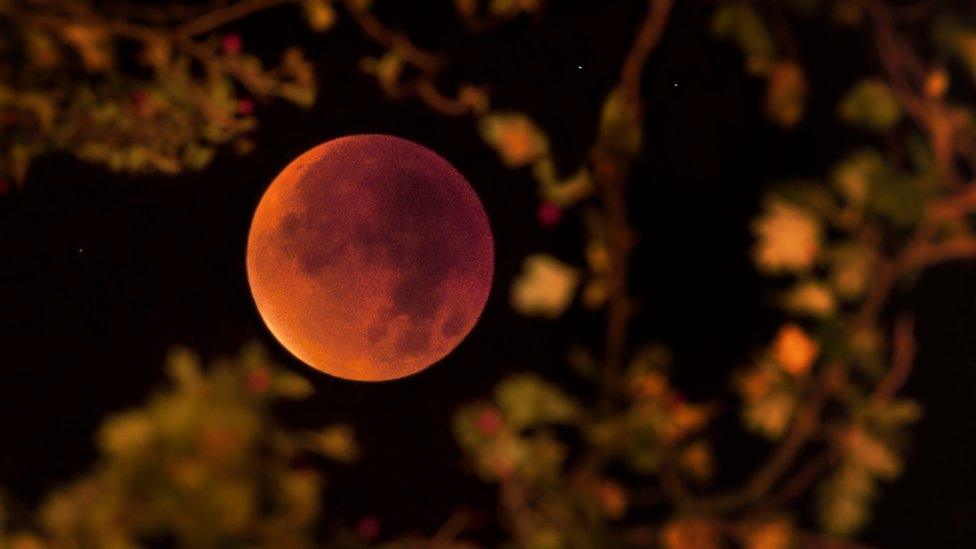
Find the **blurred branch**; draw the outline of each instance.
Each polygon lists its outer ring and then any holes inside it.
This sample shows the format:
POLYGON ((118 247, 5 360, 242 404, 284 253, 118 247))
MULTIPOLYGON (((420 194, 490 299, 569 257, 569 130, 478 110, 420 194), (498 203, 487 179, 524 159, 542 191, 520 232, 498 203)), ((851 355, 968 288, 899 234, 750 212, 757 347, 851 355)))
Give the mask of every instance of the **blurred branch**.
POLYGON ((802 466, 798 468, 796 473, 785 482, 782 488, 771 495, 763 504, 771 507, 780 507, 799 497, 830 467, 835 459, 830 449, 823 451, 811 458, 802 466))
POLYGON ((840 365, 834 364, 823 369, 819 381, 809 388, 809 393, 797 412, 790 431, 767 459, 755 471, 742 487, 723 494, 712 495, 688 500, 682 505, 688 510, 698 513, 717 513, 735 510, 761 500, 781 477, 785 473, 790 469, 808 441, 820 428, 820 416, 827 399, 826 384, 835 373, 840 365))
POLYGON ((938 98, 926 96, 918 92, 931 72, 907 44, 906 40, 899 35, 895 25, 897 17, 890 6, 881 0, 860 0, 870 17, 876 51, 887 74, 896 98, 904 109, 929 135, 933 152, 941 175, 951 187, 961 185, 959 172, 953 161, 955 154, 959 153, 968 158, 973 158, 972 144, 973 140, 972 131, 963 124, 959 124, 950 109, 938 98))
POLYGON ((297 4, 299 0, 243 0, 221 7, 193 19, 181 25, 174 30, 174 36, 189 38, 210 32, 238 20, 253 14, 279 5, 290 4, 297 4))
POLYGON ((955 237, 939 242, 923 242, 913 247, 903 260, 904 268, 912 269, 930 266, 944 262, 962 259, 971 259, 976 258, 976 237, 969 235, 955 237))
POLYGON ((423 71, 433 73, 439 71, 445 62, 442 56, 424 50, 414 45, 406 35, 393 31, 383 23, 359 2, 355 0, 342 0, 347 10, 365 34, 377 43, 394 50, 412 65, 423 71))
POLYGON ((271 94, 275 85, 274 81, 252 71, 246 71, 236 58, 225 56, 219 56, 214 49, 192 39, 192 35, 211 30, 214 23, 219 20, 224 24, 251 14, 260 9, 271 7, 291 0, 254 0, 231 5, 226 8, 201 17, 202 24, 191 24, 190 33, 185 30, 170 31, 166 28, 134 23, 123 20, 103 18, 93 13, 62 15, 44 12, 27 11, 0 3, 0 15, 5 15, 23 23, 54 29, 64 29, 76 24, 98 29, 114 36, 148 45, 158 42, 165 42, 194 59, 211 72, 222 73, 231 76, 256 96, 271 94), (247 9, 234 9, 240 6, 247 9))
POLYGON ((408 64, 418 70, 420 74, 413 81, 406 83, 397 83, 391 90, 397 95, 405 96, 414 95, 435 112, 449 116, 460 116, 472 112, 472 106, 459 98, 450 97, 442 93, 435 84, 445 64, 444 57, 416 46, 407 35, 392 30, 360 3, 355 0, 342 0, 345 7, 364 34, 377 43, 396 53, 408 64))
POLYGON ((880 382, 871 396, 872 401, 879 404, 887 403, 897 394, 909 377, 915 356, 916 344, 913 333, 914 329, 914 318, 910 315, 903 315, 897 319, 892 337, 892 344, 893 348, 891 366, 886 375, 880 382))
POLYGON ((640 79, 647 59, 660 40, 668 21, 673 4, 673 0, 651 0, 649 11, 640 27, 636 38, 625 60, 621 73, 619 85, 626 95, 627 100, 635 103, 639 102, 640 90, 640 79))
MULTIPOLYGON (((605 406, 610 393, 616 389, 618 378, 623 367, 629 321, 633 307, 628 291, 628 278, 630 254, 634 244, 634 236, 629 225, 626 201, 627 160, 609 152, 610 148, 598 142, 593 157, 595 168, 595 177, 601 191, 601 196, 606 217, 609 258, 608 281, 608 307, 605 344, 603 392, 605 406)), ((640 93, 641 77, 645 63, 660 39, 670 15, 673 0, 650 0, 648 11, 640 27, 622 68, 618 86, 627 104, 625 108, 637 119, 634 123, 638 124, 641 110, 640 93)))

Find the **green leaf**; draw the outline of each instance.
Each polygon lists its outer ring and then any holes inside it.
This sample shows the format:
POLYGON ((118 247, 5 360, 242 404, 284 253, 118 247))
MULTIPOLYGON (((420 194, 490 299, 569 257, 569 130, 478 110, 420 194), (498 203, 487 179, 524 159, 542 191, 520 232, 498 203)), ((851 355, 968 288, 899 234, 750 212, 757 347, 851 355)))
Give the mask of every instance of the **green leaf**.
POLYGON ((627 157, 634 157, 640 150, 642 139, 642 132, 638 106, 627 99, 619 89, 614 89, 608 95, 603 105, 601 113, 598 138, 599 146, 627 157))
POLYGON ((360 454, 360 449, 355 439, 353 428, 347 424, 337 424, 325 428, 314 434, 314 449, 319 453, 324 456, 343 463, 347 463, 357 460, 360 454))
POLYGON ((894 128, 900 120, 902 115, 902 110, 891 88, 883 81, 879 79, 864 79, 857 83, 845 96, 841 101, 839 111, 842 120, 852 125, 879 132, 885 132, 894 128))
POLYGON ((871 182, 871 198, 869 202, 869 207, 872 212, 887 219, 897 226, 909 228, 915 225, 922 218, 927 197, 930 193, 929 180, 912 175, 904 174, 888 173, 883 177, 874 178, 871 182))
POLYGON ((866 470, 850 465, 843 465, 822 485, 819 491, 817 505, 819 522, 828 533, 839 536, 846 537, 855 533, 865 525, 870 516, 869 506, 875 496, 876 486, 872 477, 866 470))
POLYGON ((857 207, 863 206, 867 202, 871 188, 871 181, 883 176, 887 169, 885 162, 880 153, 872 149, 864 149, 848 156, 835 166, 831 173, 831 181, 835 189, 840 193, 847 203, 857 207))
POLYGON ((187 167, 194 170, 198 170, 210 163, 216 151, 212 147, 207 147, 194 143, 190 143, 184 148, 183 155, 183 161, 187 167))
POLYGON ((943 13, 932 25, 932 38, 937 47, 945 54, 950 54, 965 66, 972 76, 976 79, 976 27, 965 22, 967 18, 959 14, 943 13))
POLYGON ((746 65, 752 73, 763 73, 776 56, 776 46, 771 34, 763 20, 753 7, 747 4, 738 2, 724 4, 717 8, 711 19, 711 30, 714 37, 718 39, 731 41, 736 43, 746 57, 746 65))
POLYGON ((581 413, 577 404, 554 385, 533 374, 522 374, 505 379, 496 389, 496 400, 508 423, 518 429, 554 423, 570 423, 579 419, 581 413))

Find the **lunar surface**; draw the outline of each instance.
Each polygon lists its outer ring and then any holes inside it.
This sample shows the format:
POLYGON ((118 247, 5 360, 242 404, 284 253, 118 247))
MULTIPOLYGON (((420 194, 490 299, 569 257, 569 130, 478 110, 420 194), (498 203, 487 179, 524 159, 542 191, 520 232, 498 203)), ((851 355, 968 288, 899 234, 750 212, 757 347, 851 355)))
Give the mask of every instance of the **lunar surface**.
POLYGON ((493 273, 493 242, 488 221, 479 199, 464 177, 437 153, 409 141, 384 135, 357 135, 332 140, 307 151, 286 167, 274 180, 257 206, 248 238, 247 276, 258 310, 272 334, 298 359, 325 373, 352 380, 379 381, 409 376, 435 363, 455 348, 474 327, 488 297, 493 273))

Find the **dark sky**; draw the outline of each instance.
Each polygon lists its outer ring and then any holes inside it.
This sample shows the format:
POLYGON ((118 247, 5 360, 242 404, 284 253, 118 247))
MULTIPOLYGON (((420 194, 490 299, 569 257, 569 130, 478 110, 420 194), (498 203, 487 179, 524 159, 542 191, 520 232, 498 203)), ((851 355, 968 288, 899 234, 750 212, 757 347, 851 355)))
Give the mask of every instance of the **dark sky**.
MULTIPOLYGON (((562 358, 570 342, 598 342, 600 321, 578 307, 556 322, 521 318, 507 307, 508 287, 526 254, 546 250, 568 261, 581 263, 580 224, 572 215, 551 231, 535 225, 535 185, 527 173, 505 169, 478 137, 473 119, 446 119, 411 101, 391 103, 357 67, 359 52, 378 53, 346 19, 327 36, 307 34, 296 13, 284 8, 239 26, 246 45, 272 57, 291 41, 303 43, 319 67, 321 98, 311 113, 282 104, 258 105, 257 151, 242 158, 225 151, 204 171, 179 177, 126 177, 55 154, 34 163, 25 190, 0 198, 0 484, 26 502, 84 470, 94 456, 91 434, 105 413, 138 404, 161 381, 164 353, 173 344, 189 345, 207 356, 233 353, 248 340, 264 341, 277 359, 313 381, 319 391, 311 401, 281 410, 289 423, 312 426, 343 419, 355 423, 366 454, 360 465, 332 473, 330 512, 341 519, 375 513, 390 531, 433 530, 459 505, 493 511, 492 491, 463 470, 449 430, 449 417, 461 403, 486 395, 506 372, 533 370, 575 387, 562 358), (303 151, 332 137, 365 131, 399 135, 433 148, 466 175, 483 200, 494 231, 497 258, 495 286, 480 324, 454 354, 422 374, 388 384, 353 384, 317 374, 292 359, 270 336, 257 315, 244 278, 244 249, 249 221, 261 193, 281 168, 303 151)), ((647 147, 633 175, 629 205, 641 237, 634 264, 634 292, 644 303, 632 335, 633 342, 662 341, 676 352, 675 380, 695 399, 724 396, 729 373, 770 337, 778 319, 747 259, 749 218, 756 212, 761 186, 777 179, 821 175, 841 153, 865 140, 842 129, 835 120, 833 103, 854 78, 875 63, 863 38, 838 31, 825 37, 815 25, 797 30, 803 60, 810 67, 813 100, 805 123, 794 133, 778 130, 761 119, 761 84, 743 73, 739 53, 707 36, 707 4, 681 1, 645 75, 647 147)), ((449 9, 409 10, 407 2, 380 2, 380 15, 411 33, 421 45, 446 52, 452 62, 445 85, 461 78, 490 86, 495 107, 528 111, 549 133, 562 169, 573 170, 591 142, 601 99, 615 78, 643 2, 558 1, 539 24, 523 19, 486 36, 469 37, 454 28, 449 9)), ((906 388, 927 406, 905 476, 887 488, 865 540, 885 547, 964 546, 976 538, 976 407, 976 346, 974 342, 976 265, 937 268, 899 296, 896 305, 917 308, 920 351, 915 374, 906 388)), ((743 478, 764 450, 760 444, 743 443, 730 413, 718 435, 721 484, 743 478)))

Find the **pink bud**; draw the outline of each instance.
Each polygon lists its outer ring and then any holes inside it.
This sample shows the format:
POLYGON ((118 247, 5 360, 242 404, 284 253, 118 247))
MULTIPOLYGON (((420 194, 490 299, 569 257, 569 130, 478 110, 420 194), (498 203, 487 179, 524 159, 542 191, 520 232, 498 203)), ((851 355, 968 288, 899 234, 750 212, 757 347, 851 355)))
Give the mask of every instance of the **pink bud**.
POLYGON ((248 98, 245 98, 238 101, 237 105, 237 109, 238 113, 244 116, 250 116, 254 111, 254 101, 248 98))
POLYGON ((683 393, 676 391, 671 391, 667 396, 665 402, 666 406, 669 410, 673 410, 682 407, 686 404, 686 399, 683 393))
POLYGON ((134 102, 136 106, 140 108, 144 106, 148 99, 148 92, 143 89, 139 89, 134 92, 132 97, 134 102))
POLYGON ((483 410, 478 416, 476 420, 476 427, 481 434, 487 437, 492 437, 503 427, 503 419, 499 411, 492 406, 483 410))
POLYGON ((242 38, 237 34, 231 33, 233 34, 228 34, 223 37, 221 42, 223 50, 228 54, 233 55, 239 53, 242 48, 242 38))
POLYGON ((556 204, 549 202, 542 202, 537 209, 537 217, 541 226, 546 227, 553 227, 560 221, 562 214, 562 208, 556 204))
POLYGON ((380 523, 377 518, 370 516, 363 516, 358 522, 356 526, 356 531, 360 538, 366 541, 371 541, 376 539, 380 533, 380 523))
POLYGON ((263 368, 259 368, 250 372, 247 377, 247 385, 254 393, 263 393, 270 387, 271 377, 268 371, 263 368))

